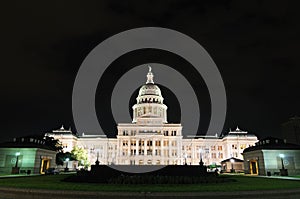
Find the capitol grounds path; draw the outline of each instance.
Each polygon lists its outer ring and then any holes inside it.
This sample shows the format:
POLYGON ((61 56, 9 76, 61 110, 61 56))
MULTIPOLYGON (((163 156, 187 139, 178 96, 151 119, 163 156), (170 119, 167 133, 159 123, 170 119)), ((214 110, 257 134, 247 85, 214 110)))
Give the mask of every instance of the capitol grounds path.
POLYGON ((32 175, 28 176, 24 175, 18 175, 0 176, 0 199, 13 199, 18 198, 27 199, 31 198, 42 199, 72 199, 77 199, 82 198, 87 199, 92 198, 108 198, 112 199, 117 198, 128 198, 132 199, 137 198, 141 199, 146 198, 211 198, 215 199, 222 198, 229 199, 237 198, 242 199, 246 198, 265 199, 273 198, 280 199, 300 199, 300 176, 295 177, 267 176, 228 175, 227 176, 237 180, 237 182, 229 184, 222 183, 206 185, 137 185, 113 185, 78 183, 71 190, 64 189, 65 186, 72 186, 75 184, 64 182, 60 182, 67 174, 61 174, 56 176, 50 176, 32 175), (35 180, 38 183, 44 184, 43 186, 33 185, 35 180), (250 184, 255 183, 253 186, 245 189, 248 185, 248 181, 250 184), (245 183, 244 188, 238 188, 243 183, 245 183), (256 189, 260 183, 263 183, 260 188, 256 189), (220 189, 217 188, 213 186, 220 186, 220 189), (166 187, 166 192, 162 187, 166 187), (268 187, 265 190, 263 186, 268 187), (187 188, 179 189, 186 186, 187 188), (100 186, 104 186, 103 190, 100 186), (274 188, 271 187, 273 183, 274 188), (196 186, 200 189, 198 191, 196 186))

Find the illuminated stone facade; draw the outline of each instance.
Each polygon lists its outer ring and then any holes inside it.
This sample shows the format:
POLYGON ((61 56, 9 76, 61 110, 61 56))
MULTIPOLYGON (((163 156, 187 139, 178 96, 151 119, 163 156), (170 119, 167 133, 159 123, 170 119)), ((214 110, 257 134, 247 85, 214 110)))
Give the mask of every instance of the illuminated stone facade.
POLYGON ((215 164, 219 165, 222 160, 232 157, 243 159, 242 154, 244 148, 254 145, 257 140, 256 136, 248 133, 237 128, 235 131, 231 131, 225 136, 211 136, 187 137, 183 138, 182 133, 182 124, 167 123, 167 107, 163 102, 164 99, 159 88, 153 81, 153 74, 150 66, 146 83, 142 86, 136 99, 136 103, 133 107, 133 118, 132 123, 119 123, 117 127, 118 131, 116 138, 108 138, 104 136, 90 135, 83 134, 79 136, 72 134, 71 130, 66 130, 62 128, 46 134, 60 140, 64 148, 64 151, 71 151, 75 145, 82 147, 87 150, 90 161, 92 165, 98 157, 100 164, 154 165, 176 165, 188 164, 195 165, 199 164, 201 157, 205 165, 215 164))

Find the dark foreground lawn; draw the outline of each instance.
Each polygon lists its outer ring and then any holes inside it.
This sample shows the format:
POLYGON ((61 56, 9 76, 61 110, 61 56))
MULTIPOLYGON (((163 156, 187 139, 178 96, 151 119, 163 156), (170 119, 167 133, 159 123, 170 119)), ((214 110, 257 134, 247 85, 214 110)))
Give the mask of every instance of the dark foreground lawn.
POLYGON ((147 184, 135 185, 122 185, 108 184, 86 183, 78 183, 66 182, 60 181, 69 175, 62 175, 44 176, 32 176, 28 177, 8 178, 0 178, 0 186, 4 187, 27 188, 40 189, 65 190, 90 191, 115 191, 138 192, 192 192, 215 191, 235 191, 258 190, 290 189, 296 188, 300 188, 300 181, 285 180, 279 179, 272 179, 256 177, 238 175, 234 175, 222 176, 220 177, 227 178, 231 178, 232 180, 228 182, 220 183, 194 184, 181 184, 173 185, 175 184, 151 185, 147 184))

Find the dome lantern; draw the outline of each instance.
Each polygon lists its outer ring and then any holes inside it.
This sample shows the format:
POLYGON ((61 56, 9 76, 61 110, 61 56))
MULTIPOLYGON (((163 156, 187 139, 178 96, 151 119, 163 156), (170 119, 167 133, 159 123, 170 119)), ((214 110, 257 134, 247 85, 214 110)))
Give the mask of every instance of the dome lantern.
POLYGON ((147 79, 146 84, 154 84, 153 78, 154 76, 151 70, 152 70, 151 66, 148 65, 149 69, 147 76, 147 79))

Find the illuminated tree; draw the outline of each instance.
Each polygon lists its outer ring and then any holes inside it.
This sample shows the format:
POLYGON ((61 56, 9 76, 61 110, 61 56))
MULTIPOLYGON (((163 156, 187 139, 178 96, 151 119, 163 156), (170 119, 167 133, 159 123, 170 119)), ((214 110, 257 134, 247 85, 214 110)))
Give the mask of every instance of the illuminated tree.
POLYGON ((87 151, 82 148, 76 146, 72 149, 71 153, 72 157, 78 161, 78 166, 84 166, 84 168, 87 168, 89 166, 88 157, 87 151))

